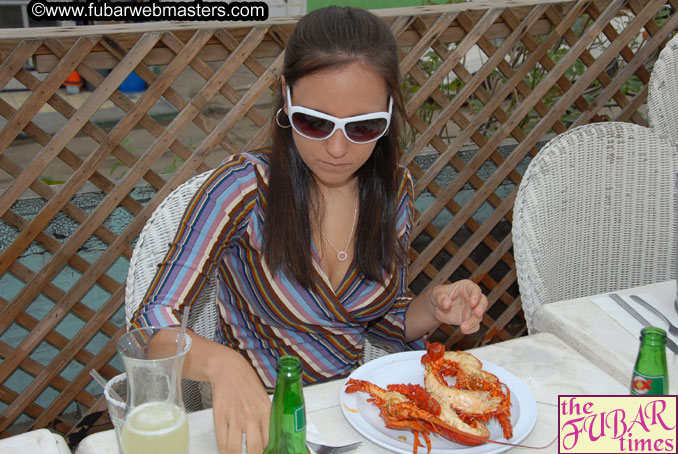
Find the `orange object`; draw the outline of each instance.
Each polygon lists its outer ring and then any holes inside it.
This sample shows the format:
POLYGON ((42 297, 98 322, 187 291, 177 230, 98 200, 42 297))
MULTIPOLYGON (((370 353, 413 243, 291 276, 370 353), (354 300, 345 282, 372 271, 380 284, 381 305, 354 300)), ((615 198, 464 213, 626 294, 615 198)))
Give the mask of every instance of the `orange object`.
POLYGON ((81 87, 85 84, 77 71, 73 71, 66 79, 63 85, 67 86, 80 87, 81 87))

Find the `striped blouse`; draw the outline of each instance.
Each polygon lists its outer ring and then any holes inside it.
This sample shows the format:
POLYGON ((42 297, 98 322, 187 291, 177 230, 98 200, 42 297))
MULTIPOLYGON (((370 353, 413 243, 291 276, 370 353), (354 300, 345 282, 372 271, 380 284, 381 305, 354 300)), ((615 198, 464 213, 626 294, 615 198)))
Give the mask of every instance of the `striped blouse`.
MULTIPOLYGON (((277 359, 283 355, 295 355, 301 358, 303 366, 302 378, 306 384, 347 375, 360 363, 365 336, 376 343, 387 345, 397 351, 423 347, 420 341, 404 343, 404 320, 407 307, 407 267, 404 262, 381 284, 367 279, 358 272, 353 262, 336 292, 329 282, 314 244, 312 258, 317 286, 310 291, 282 273, 273 274, 266 264, 262 254, 262 237, 268 181, 269 152, 254 152, 232 156, 213 172, 197 192, 186 209, 177 234, 136 315, 136 326, 178 325, 184 304, 194 303, 210 276, 217 279, 217 302, 221 318, 214 334, 217 341, 240 352, 257 371, 267 389, 274 389, 277 359)), ((399 238, 407 245, 412 225, 413 210, 412 181, 406 168, 401 167, 399 174, 397 228, 399 238)))

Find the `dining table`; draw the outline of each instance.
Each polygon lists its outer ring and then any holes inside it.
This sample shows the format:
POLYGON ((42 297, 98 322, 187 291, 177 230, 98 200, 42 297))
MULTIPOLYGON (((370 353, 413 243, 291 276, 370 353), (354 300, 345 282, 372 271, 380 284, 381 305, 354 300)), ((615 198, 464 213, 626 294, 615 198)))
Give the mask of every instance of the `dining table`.
MULTIPOLYGON (((558 395, 590 395, 603 394, 628 395, 628 386, 601 369, 554 334, 540 333, 467 350, 482 361, 496 365, 521 381, 534 399, 536 414, 520 414, 526 418, 533 417, 537 420, 521 444, 534 447, 542 447, 537 452, 558 453, 558 395)), ((346 378, 304 386, 308 440, 330 445, 342 445, 359 441, 363 442, 355 453, 384 454, 394 450, 367 437, 364 430, 357 430, 347 419, 342 410, 341 396, 345 386, 346 378)), ((189 454, 210 454, 218 452, 212 410, 207 409, 189 413, 189 454)), ((87 436, 75 449, 75 454, 118 454, 114 430, 108 430, 87 436)), ((511 453, 534 452, 534 449, 510 447, 511 453)), ((400 449, 411 453, 411 446, 403 444, 400 449)), ((397 352, 392 358, 399 358, 397 352)))
MULTIPOLYGON (((617 294, 651 325, 666 329, 668 338, 678 343, 678 336, 668 332, 668 326, 665 322, 634 300, 631 295, 637 296, 650 304, 667 317, 673 324, 678 325, 678 311, 675 304, 676 294, 676 280, 669 280, 600 294, 569 299, 542 305, 534 313, 532 321, 532 332, 537 333, 549 333, 555 335, 620 382, 630 388, 634 364, 639 350, 641 329, 644 325, 613 299, 610 294, 617 294)), ((666 351, 669 380, 669 394, 674 395, 678 394, 678 354, 667 347, 666 351)))

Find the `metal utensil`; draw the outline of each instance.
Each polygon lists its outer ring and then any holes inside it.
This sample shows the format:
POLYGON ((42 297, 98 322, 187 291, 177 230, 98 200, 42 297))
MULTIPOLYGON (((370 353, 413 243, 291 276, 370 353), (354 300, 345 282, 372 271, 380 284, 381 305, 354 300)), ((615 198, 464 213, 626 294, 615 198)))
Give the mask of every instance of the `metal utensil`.
POLYGON ((631 295, 630 298, 652 312, 663 320, 668 326, 668 330, 671 334, 678 335, 678 326, 674 325, 667 317, 652 305, 636 295, 631 295))
POLYGON ((361 446, 362 442, 358 442, 346 445, 340 446, 329 446, 308 441, 307 440, 307 445, 313 450, 315 454, 337 454, 349 452, 354 450, 361 446))
MULTIPOLYGON (((609 296, 616 302, 628 313, 634 317, 637 321, 641 323, 643 327, 651 326, 649 322, 632 307, 617 294, 611 293, 609 296)), ((666 341, 666 345, 670 350, 676 354, 678 354, 678 345, 671 339, 667 337, 666 341)))

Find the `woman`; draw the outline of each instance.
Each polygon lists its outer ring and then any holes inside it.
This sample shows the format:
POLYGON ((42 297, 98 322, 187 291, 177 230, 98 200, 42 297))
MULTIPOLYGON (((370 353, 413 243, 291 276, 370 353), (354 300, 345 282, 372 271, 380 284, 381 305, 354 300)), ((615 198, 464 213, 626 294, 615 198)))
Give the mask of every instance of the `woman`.
POLYGON ((245 153, 231 158, 214 171, 189 206, 175 240, 136 316, 138 325, 178 325, 184 305, 193 303, 209 276, 217 276, 220 319, 215 343, 192 334, 193 344, 184 364, 184 377, 211 383, 217 440, 221 452, 240 453, 242 434, 246 434, 248 453, 261 453, 267 441, 270 406, 266 391, 275 387, 275 364, 280 355, 291 354, 301 357, 305 384, 348 375, 359 363, 365 337, 399 350, 423 347, 422 338, 443 323, 459 325, 464 333, 476 332, 488 302, 477 285, 467 280, 436 287, 411 301, 407 296, 407 251, 413 216, 412 181, 406 169, 398 165, 400 120, 403 104, 399 89, 397 47, 390 29, 371 13, 351 8, 331 7, 311 12, 300 20, 288 42, 272 131, 272 151, 245 153))

